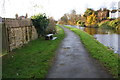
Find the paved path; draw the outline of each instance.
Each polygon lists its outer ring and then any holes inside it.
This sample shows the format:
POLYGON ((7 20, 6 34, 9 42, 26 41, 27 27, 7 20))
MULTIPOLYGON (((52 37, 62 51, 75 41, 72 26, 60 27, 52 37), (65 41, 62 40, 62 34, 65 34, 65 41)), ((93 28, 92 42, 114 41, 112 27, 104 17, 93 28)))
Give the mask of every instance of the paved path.
POLYGON ((66 36, 62 42, 62 44, 61 44, 59 49, 58 49, 56 58, 55 62, 49 72, 47 78, 111 78, 111 75, 108 74, 103 67, 100 67, 102 66, 98 64, 98 62, 91 58, 90 58, 89 54, 84 47, 80 40, 78 36, 71 31, 65 28, 63 28, 65 32, 66 36))

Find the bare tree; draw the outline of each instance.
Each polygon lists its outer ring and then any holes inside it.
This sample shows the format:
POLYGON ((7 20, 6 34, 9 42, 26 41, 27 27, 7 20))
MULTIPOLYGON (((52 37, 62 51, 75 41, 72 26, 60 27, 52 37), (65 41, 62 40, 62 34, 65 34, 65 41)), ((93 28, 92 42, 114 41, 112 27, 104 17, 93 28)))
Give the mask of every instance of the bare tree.
POLYGON ((115 2, 111 2, 110 7, 112 9, 116 9, 116 7, 115 7, 117 3, 115 2))

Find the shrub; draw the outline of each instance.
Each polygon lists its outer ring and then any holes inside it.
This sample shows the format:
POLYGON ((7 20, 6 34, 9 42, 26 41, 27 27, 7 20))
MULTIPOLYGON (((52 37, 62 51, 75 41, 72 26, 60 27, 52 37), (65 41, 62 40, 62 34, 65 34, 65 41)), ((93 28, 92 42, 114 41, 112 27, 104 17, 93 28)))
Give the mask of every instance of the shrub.
POLYGON ((37 14, 39 15, 35 15, 31 17, 32 19, 33 24, 35 27, 37 31, 39 38, 41 36, 45 36, 46 32, 45 33, 47 26, 48 28, 49 21, 46 16, 45 14, 37 14))
POLYGON ((112 28, 109 24, 110 21, 107 21, 99 23, 99 27, 104 28, 112 28))
POLYGON ((55 28, 56 24, 55 21, 51 16, 49 19, 49 23, 47 28, 46 29, 46 33, 49 34, 55 34, 56 32, 56 26, 55 28))
POLYGON ((78 22, 77 20, 77 25, 81 26, 79 27, 84 27, 85 26, 85 22, 84 22, 80 20, 78 22))
POLYGON ((104 28, 109 28, 120 29, 120 19, 119 18, 111 21, 103 21, 99 23, 98 24, 99 27, 104 28))
POLYGON ((108 24, 110 25, 114 28, 118 29, 119 28, 120 28, 119 24, 120 26, 120 20, 116 19, 112 21, 108 24))

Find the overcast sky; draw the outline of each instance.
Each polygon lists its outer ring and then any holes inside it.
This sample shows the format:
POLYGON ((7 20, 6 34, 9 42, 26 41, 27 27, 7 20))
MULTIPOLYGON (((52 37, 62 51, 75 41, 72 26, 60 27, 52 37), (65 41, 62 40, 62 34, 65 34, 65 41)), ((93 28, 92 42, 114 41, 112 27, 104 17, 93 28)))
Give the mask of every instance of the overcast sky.
MULTIPOLYGON (((105 8, 109 8, 113 5, 110 4, 115 3, 117 3, 119 1, 120 1, 120 0, 4 0, 0 0, 0 16, 10 18, 14 18, 16 13, 18 13, 19 16, 24 15, 25 15, 27 12, 29 17, 37 13, 46 13, 47 16, 53 16, 56 20, 60 18, 62 16, 63 16, 64 13, 68 13, 72 10, 74 9, 76 10, 78 14, 83 14, 87 7, 88 8, 92 8, 96 10, 100 8, 107 7, 105 8)), ((117 5, 116 6, 117 8, 117 5)))

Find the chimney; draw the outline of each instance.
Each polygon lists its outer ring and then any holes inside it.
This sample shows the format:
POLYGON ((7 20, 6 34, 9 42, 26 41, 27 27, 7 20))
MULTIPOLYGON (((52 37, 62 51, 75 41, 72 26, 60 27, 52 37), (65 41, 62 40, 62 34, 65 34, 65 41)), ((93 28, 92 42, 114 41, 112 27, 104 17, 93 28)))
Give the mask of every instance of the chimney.
POLYGON ((28 18, 28 14, 26 12, 26 18, 28 18))
POLYGON ((17 19, 18 19, 18 15, 17 12, 15 16, 16 18, 17 19))

